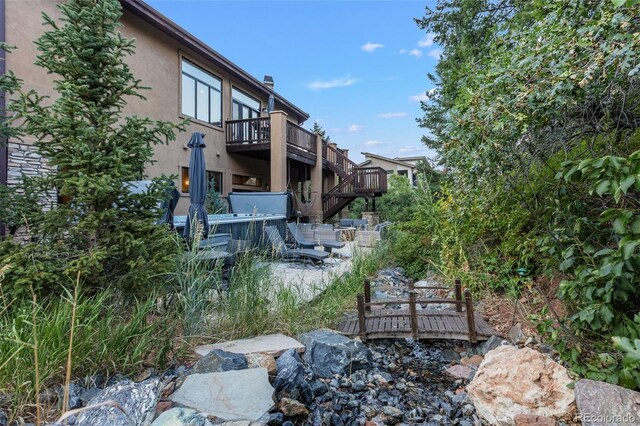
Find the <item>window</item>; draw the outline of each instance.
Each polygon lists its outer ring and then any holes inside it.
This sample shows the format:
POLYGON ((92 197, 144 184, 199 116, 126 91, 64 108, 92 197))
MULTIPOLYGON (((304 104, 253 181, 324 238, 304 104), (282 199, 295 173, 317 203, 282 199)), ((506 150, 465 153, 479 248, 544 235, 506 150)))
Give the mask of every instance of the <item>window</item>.
POLYGON ((222 123, 222 81, 218 78, 185 60, 182 60, 182 99, 181 112, 185 115, 221 127, 222 123))
POLYGON ((243 176, 233 174, 232 181, 233 185, 249 186, 258 187, 262 187, 262 178, 257 177, 243 176))
POLYGON ((232 91, 233 106, 232 117, 233 120, 256 118, 260 116, 260 102, 239 89, 233 88, 232 91))
MULTIPOLYGON (((210 184, 212 179, 215 179, 214 184, 215 191, 222 194, 222 183, 223 175, 221 172, 211 171, 208 170, 206 173, 208 185, 210 184)), ((181 167, 181 193, 189 193, 189 167, 181 167)))
POLYGON ((408 171, 406 170, 400 170, 397 172, 399 176, 408 176, 408 171))
POLYGON ((394 173, 394 170, 386 170, 387 175, 390 175, 394 173))

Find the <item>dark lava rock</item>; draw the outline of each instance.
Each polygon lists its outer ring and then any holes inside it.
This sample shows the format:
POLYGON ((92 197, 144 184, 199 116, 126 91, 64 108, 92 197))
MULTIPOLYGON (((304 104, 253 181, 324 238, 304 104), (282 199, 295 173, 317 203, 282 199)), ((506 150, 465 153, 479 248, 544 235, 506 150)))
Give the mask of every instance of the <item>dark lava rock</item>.
POLYGON ((75 409, 82 407, 83 404, 81 396, 84 391, 83 388, 73 383, 69 383, 69 398, 67 410, 75 409))
POLYGON ((284 416, 283 414, 278 412, 279 413, 274 413, 270 414, 266 424, 269 426, 280 426, 283 424, 284 420, 284 416))
POLYGON ((338 333, 328 330, 318 330, 300 335, 298 340, 306 346, 304 358, 316 375, 325 378, 332 378, 335 374, 339 374, 343 375, 357 370, 370 368, 372 364, 372 356, 371 352, 363 343, 352 340, 338 333))
POLYGON ((192 373, 204 373, 221 372, 235 370, 241 370, 249 368, 247 360, 243 355, 225 351, 218 349, 216 349, 211 351, 196 363, 193 369, 192 373))
POLYGON ((0 411, 0 426, 7 426, 8 422, 8 418, 6 414, 4 412, 0 411))
POLYGON ((286 392, 291 398, 296 399, 300 398, 305 402, 312 402, 314 393, 309 380, 312 373, 303 363, 298 353, 293 349, 289 349, 276 360, 277 374, 272 383, 277 392, 286 392))
POLYGON ((88 404, 88 402, 102 391, 96 387, 95 387, 84 390, 79 396, 80 402, 83 406, 89 405, 88 404))
POLYGON ((490 351, 502 345, 507 343, 505 340, 497 336, 492 336, 480 345, 475 351, 479 355, 484 356, 490 351))

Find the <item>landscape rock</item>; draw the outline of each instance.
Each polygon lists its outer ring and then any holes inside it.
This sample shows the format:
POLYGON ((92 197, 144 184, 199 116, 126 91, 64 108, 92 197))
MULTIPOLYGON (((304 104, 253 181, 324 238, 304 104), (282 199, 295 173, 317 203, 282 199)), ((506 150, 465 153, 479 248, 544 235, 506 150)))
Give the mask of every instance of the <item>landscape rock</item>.
POLYGON ((248 362, 244 355, 224 351, 219 349, 214 349, 207 354, 195 364, 192 372, 198 374, 229 371, 234 370, 240 370, 248 368, 248 362))
POLYGON ((212 423, 208 420, 206 416, 190 408, 179 407, 177 408, 173 408, 162 413, 150 426, 212 426, 212 423))
POLYGON ((273 382, 273 386, 277 392, 286 392, 290 397, 295 398, 301 397, 306 402, 310 402, 313 398, 313 392, 309 383, 312 373, 309 369, 305 367, 297 351, 291 348, 276 360, 277 373, 273 382))
POLYGON ((547 417, 535 415, 519 414, 514 417, 515 426, 556 426, 556 422, 554 419, 547 417))
POLYGON ((331 330, 316 330, 299 336, 299 341, 305 345, 305 349, 304 358, 316 375, 325 378, 330 378, 337 374, 341 374, 350 373, 357 370, 370 368, 372 363, 372 355, 370 350, 361 342, 357 342, 331 330))
POLYGON ((294 349, 299 352, 303 352, 305 348, 303 344, 292 338, 279 333, 277 334, 264 335, 251 338, 237 340, 214 344, 200 346, 195 348, 195 352, 200 356, 204 356, 212 350, 217 349, 240 354, 263 353, 268 353, 277 358, 289 349, 294 349))
POLYGON ((519 322, 512 327, 508 333, 508 337, 511 343, 516 344, 521 344, 525 342, 527 338, 522 329, 522 326, 519 322))
POLYGON ((2 411, 0 411, 0 426, 7 426, 8 422, 8 416, 2 411))
POLYGON ((470 357, 465 357, 461 359, 461 364, 467 366, 478 366, 482 363, 483 359, 483 356, 477 355, 473 355, 470 357))
POLYGON ((575 392, 578 415, 583 425, 587 426, 607 424, 607 425, 640 424, 640 393, 634 391, 610 384, 586 379, 582 379, 577 382, 575 386, 575 392))
POLYGON ((486 355, 473 380, 467 387, 468 396, 473 403, 480 418, 492 425, 513 425, 517 414, 526 414, 542 416, 558 419, 570 416, 574 409, 574 393, 567 386, 572 383, 565 368, 546 356, 530 348, 519 349, 513 346, 500 346, 486 355))
POLYGON ((277 367, 275 358, 271 354, 265 353, 254 353, 245 355, 248 363, 248 368, 259 368, 261 367, 267 369, 269 376, 275 376, 277 372, 277 367))
POLYGON ((476 351, 478 355, 485 356, 489 352, 494 349, 506 343, 506 341, 500 337, 494 335, 480 345, 478 350, 476 351))
POLYGON ((243 420, 256 421, 274 408, 274 388, 269 384, 267 370, 263 368, 250 369, 200 374, 192 374, 187 377, 182 385, 170 398, 173 402, 196 410, 209 416, 214 416, 222 420, 243 420))
POLYGON ((281 398, 278 405, 279 411, 283 413, 285 416, 290 417, 307 416, 309 413, 309 411, 305 405, 298 401, 294 399, 286 398, 281 398))
POLYGON ((454 365, 444 370, 447 374, 455 379, 460 379, 469 380, 473 374, 473 370, 470 367, 462 365, 454 365))
POLYGON ((125 380, 114 384, 101 391, 90 400, 87 405, 94 405, 114 400, 127 414, 126 416, 116 407, 109 405, 105 405, 81 412, 77 417, 77 424, 84 426, 99 426, 106 425, 117 426, 144 425, 150 425, 153 419, 159 392, 159 378, 153 378, 143 382, 135 383, 129 380, 125 380))

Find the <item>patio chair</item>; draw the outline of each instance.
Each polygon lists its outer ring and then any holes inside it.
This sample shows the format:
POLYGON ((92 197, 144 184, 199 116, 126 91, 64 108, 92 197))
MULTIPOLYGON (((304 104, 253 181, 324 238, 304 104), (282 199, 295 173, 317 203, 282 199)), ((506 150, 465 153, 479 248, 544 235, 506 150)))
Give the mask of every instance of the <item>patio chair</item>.
POLYGON ((306 239, 304 237, 299 230, 297 224, 293 222, 289 222, 291 223, 287 223, 288 228, 295 241, 297 246, 301 248, 308 248, 313 249, 316 245, 320 245, 324 247, 324 251, 330 253, 333 248, 340 248, 344 247, 344 243, 333 240, 319 240, 317 243, 314 241, 306 239))
POLYGON ((300 259, 306 259, 311 260, 314 262, 320 262, 328 257, 329 253, 313 249, 308 249, 304 248, 300 249, 291 249, 287 247, 276 226, 265 226, 264 230, 269 240, 274 254, 282 258, 295 260, 300 259))

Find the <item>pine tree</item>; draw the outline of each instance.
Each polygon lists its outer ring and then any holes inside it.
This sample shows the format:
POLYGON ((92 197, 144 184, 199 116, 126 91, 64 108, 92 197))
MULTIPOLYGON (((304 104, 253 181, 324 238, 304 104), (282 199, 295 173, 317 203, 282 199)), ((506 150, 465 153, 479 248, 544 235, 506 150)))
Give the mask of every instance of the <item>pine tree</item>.
POLYGON ((314 122, 313 127, 310 129, 312 133, 321 135, 321 136, 325 141, 330 142, 331 142, 330 137, 326 135, 326 132, 318 122, 314 122))
POLYGON ((35 148, 55 170, 38 181, 43 192, 55 191, 63 202, 44 215, 42 220, 31 224, 32 238, 48 250, 49 260, 55 259, 55 267, 63 276, 74 277, 79 272, 87 285, 97 288, 113 285, 132 290, 140 290, 150 281, 150 277, 163 272, 168 265, 171 243, 167 230, 155 224, 160 215, 156 207, 165 189, 159 185, 147 194, 133 195, 125 182, 142 179, 146 165, 152 161, 154 145, 174 140, 176 130, 183 126, 134 116, 123 116, 123 110, 129 97, 144 98, 140 92, 146 89, 132 73, 124 58, 134 54, 134 41, 122 37, 118 30, 122 10, 118 0, 70 0, 59 6, 62 16, 59 24, 44 13, 43 17, 48 30, 36 42, 39 52, 36 64, 55 76, 54 88, 58 95, 52 101, 33 92, 23 94, 13 107, 23 120, 22 131, 36 138, 35 148))

